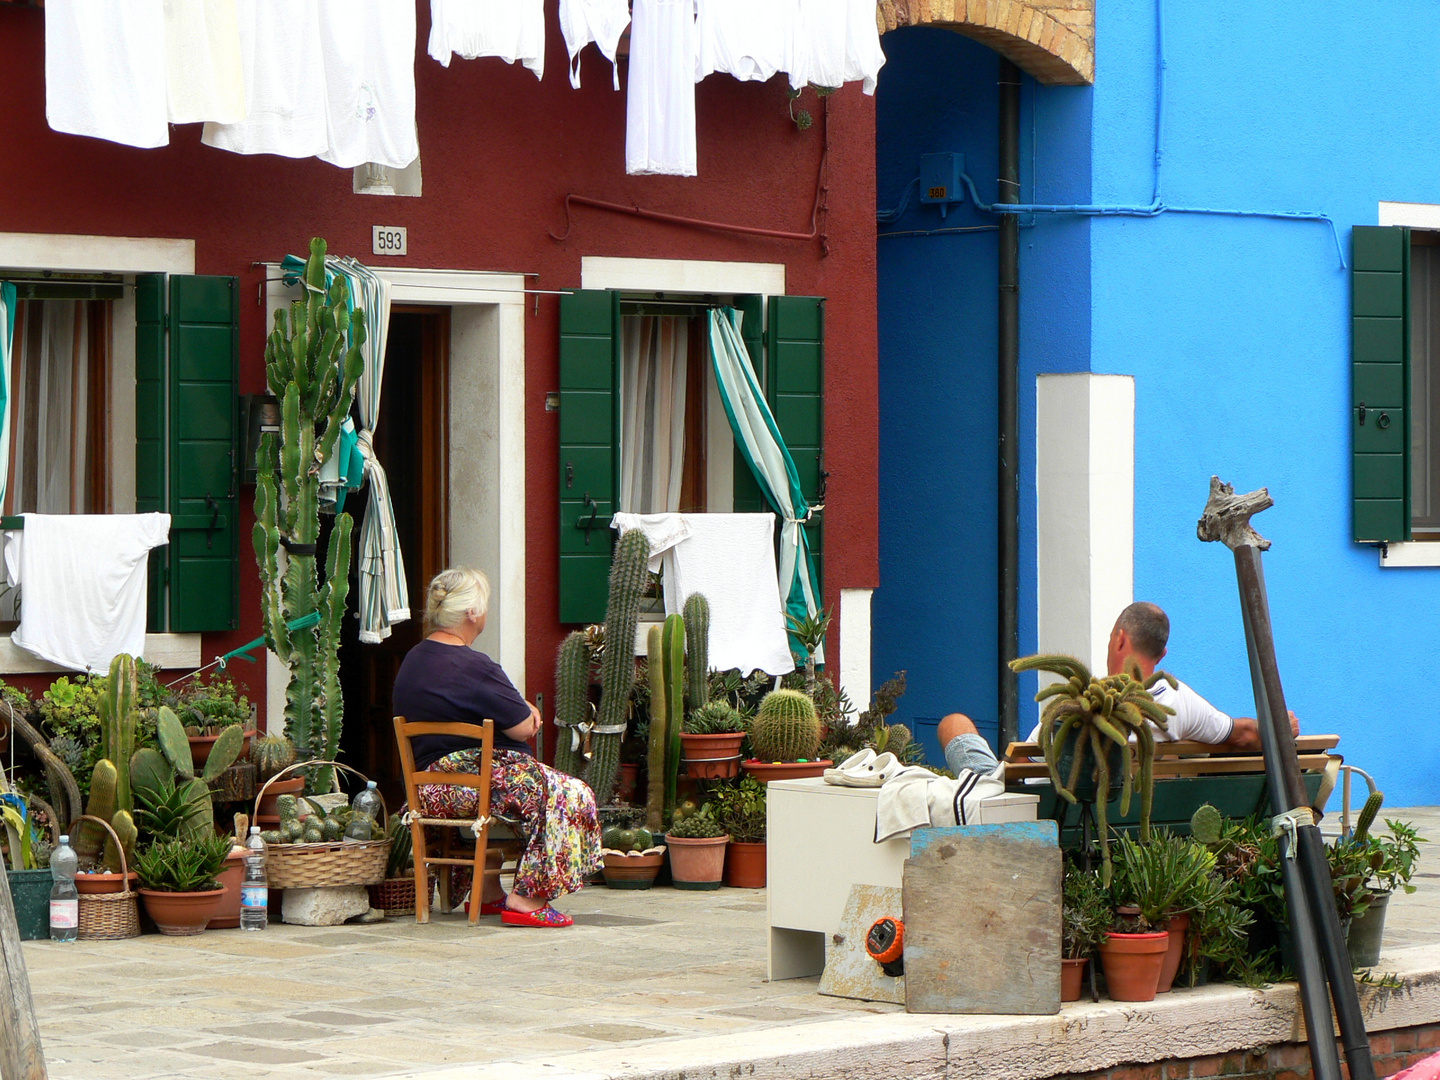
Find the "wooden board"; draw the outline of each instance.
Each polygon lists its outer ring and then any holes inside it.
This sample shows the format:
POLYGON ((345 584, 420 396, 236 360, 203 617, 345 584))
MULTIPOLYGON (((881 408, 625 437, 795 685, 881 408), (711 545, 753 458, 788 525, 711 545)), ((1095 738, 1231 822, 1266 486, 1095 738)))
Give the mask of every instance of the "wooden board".
POLYGON ((47 1073, 10 890, 4 867, 0 864, 0 1076, 5 1080, 45 1080, 47 1073))
MULTIPOLYGON (((1216 751, 1216 745, 1189 741, 1157 743, 1157 756, 1209 755, 1216 751)), ((1338 745, 1340 737, 1334 734, 1302 734, 1295 738, 1296 749, 1301 753, 1310 753, 1332 749, 1338 745)), ((1031 742, 1012 742, 1007 748, 1004 758, 1006 762, 1042 756, 1038 744, 1031 742)), ((1258 751, 1250 756, 1261 757, 1258 751)), ((1239 752, 1223 751, 1227 755, 1239 752)))
POLYGON ((865 939, 870 927, 881 917, 901 918, 902 908, 901 888, 856 884, 851 887, 838 930, 825 938, 825 965, 819 988, 822 995, 905 1004, 905 976, 888 976, 866 950, 865 939))
MULTIPOLYGON (((1247 773, 1263 774, 1266 769, 1261 755, 1206 755, 1180 758, 1156 757, 1152 774, 1158 779, 1179 777, 1247 773)), ((1004 778, 1007 782, 1029 778, 1049 778, 1048 770, 1043 761, 1006 762, 1004 778)), ((1323 753, 1298 755, 1298 763, 1302 772, 1323 771, 1330 761, 1330 755, 1323 753)))
POLYGON ((1053 820, 990 825, 918 829, 911 835, 912 854, 905 866, 902 891, 905 932, 906 1007, 912 1013, 1056 1014, 1060 1009, 1061 905, 1061 856, 1053 820))

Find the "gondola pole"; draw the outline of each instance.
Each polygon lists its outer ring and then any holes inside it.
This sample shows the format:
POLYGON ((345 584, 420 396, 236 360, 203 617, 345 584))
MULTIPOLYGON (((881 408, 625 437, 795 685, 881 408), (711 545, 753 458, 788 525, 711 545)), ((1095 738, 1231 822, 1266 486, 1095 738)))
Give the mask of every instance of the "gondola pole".
POLYGON ((1331 1001, 1339 1023, 1351 1080, 1375 1080, 1370 1048, 1336 905, 1322 838, 1308 805, 1277 665, 1261 555, 1271 544, 1251 527, 1249 518, 1274 504, 1266 489, 1237 496, 1231 486, 1212 476, 1209 499, 1196 530, 1201 541, 1223 541, 1234 556, 1274 827, 1279 833, 1279 852, 1313 1071, 1318 1080, 1341 1076, 1330 1016, 1331 1001))

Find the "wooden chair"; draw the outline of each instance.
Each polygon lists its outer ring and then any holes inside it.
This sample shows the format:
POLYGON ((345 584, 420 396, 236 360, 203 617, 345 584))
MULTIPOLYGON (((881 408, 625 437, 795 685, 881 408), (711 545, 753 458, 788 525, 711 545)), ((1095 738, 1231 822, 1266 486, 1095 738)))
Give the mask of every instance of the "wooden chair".
POLYGON ((453 867, 468 866, 473 868, 469 923, 477 924, 485 878, 501 876, 504 853, 519 848, 515 838, 492 836, 491 794, 490 790, 493 744, 493 722, 487 719, 480 725, 464 723, 410 722, 397 715, 394 723, 410 817, 410 827, 413 839, 417 923, 428 923, 430 910, 429 866, 439 866, 441 912, 450 911, 450 880, 453 867), (481 745, 481 768, 479 773, 448 773, 416 769, 411 738, 424 735, 457 736, 477 740, 481 745), (458 819, 423 817, 417 789, 422 785, 442 785, 470 788, 477 792, 478 804, 475 818, 458 819), (437 854, 431 854, 427 844, 426 825, 447 829, 437 854), (474 851, 462 858, 464 843, 461 830, 474 828, 474 851), (492 849, 502 852, 502 864, 487 866, 487 852, 492 849))

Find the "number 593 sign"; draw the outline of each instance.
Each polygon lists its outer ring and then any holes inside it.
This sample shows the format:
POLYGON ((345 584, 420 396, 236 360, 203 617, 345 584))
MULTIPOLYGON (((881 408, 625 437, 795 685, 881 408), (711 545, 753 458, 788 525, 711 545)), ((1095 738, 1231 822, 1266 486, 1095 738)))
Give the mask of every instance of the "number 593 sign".
POLYGON ((406 227, 382 226, 377 225, 372 227, 372 253, 376 255, 401 256, 407 255, 407 231, 406 227))

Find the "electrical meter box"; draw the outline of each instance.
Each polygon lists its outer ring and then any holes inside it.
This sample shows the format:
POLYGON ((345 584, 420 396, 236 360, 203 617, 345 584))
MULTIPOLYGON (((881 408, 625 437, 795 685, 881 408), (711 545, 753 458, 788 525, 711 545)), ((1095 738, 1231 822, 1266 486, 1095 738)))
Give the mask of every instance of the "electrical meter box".
POLYGON ((924 204, 938 204, 943 218, 949 205, 962 202, 964 197, 964 183, 961 176, 964 172, 965 156, 959 153, 931 153, 921 155, 920 170, 920 201, 924 204))

